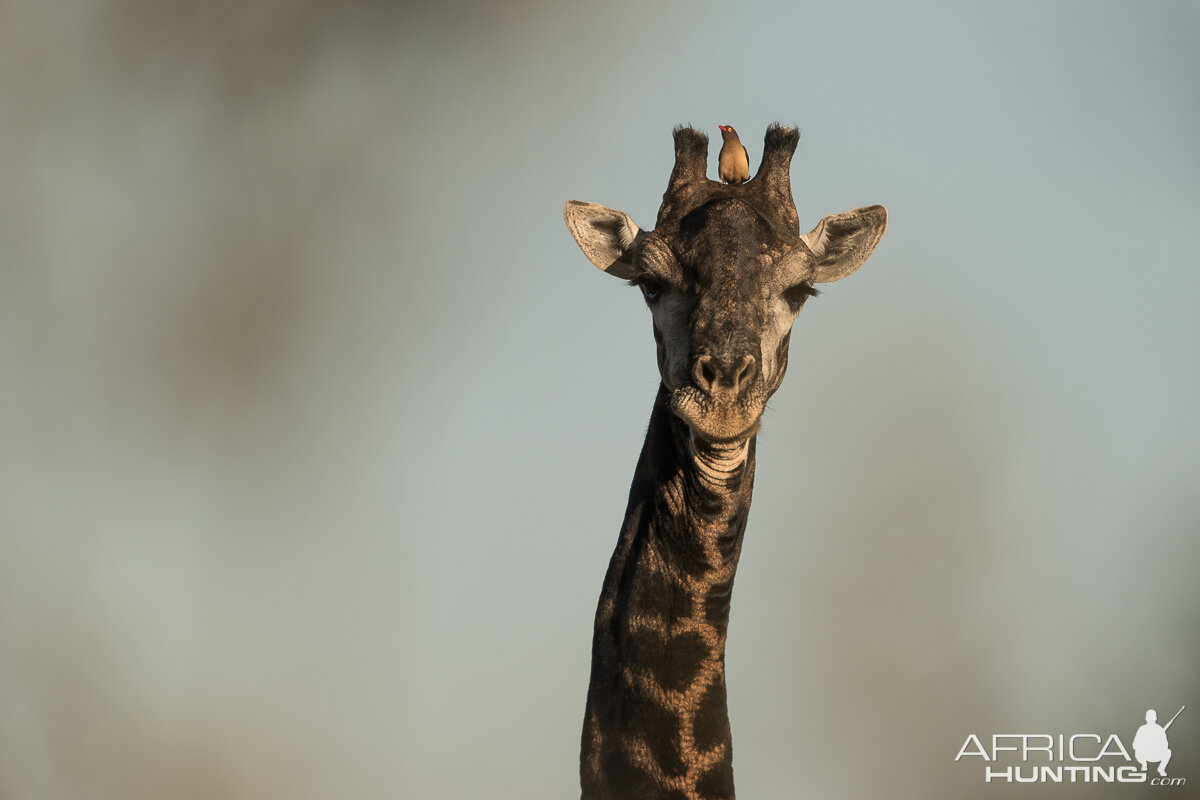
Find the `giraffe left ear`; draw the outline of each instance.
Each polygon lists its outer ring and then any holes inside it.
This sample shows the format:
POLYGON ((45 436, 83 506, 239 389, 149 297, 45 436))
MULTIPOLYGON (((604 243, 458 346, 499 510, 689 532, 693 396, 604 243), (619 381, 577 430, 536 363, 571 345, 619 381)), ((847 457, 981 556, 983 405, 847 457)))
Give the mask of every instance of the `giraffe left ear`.
POLYGON ((566 202, 564 209, 564 219, 572 235, 586 257, 596 266, 607 273, 625 279, 631 279, 636 273, 635 264, 638 245, 645 234, 627 213, 597 204, 571 200, 566 202))
POLYGON ((853 273, 866 261, 882 237, 887 225, 887 213, 884 206, 874 205, 824 217, 815 229, 801 237, 813 254, 811 282, 826 283, 836 281, 853 273))

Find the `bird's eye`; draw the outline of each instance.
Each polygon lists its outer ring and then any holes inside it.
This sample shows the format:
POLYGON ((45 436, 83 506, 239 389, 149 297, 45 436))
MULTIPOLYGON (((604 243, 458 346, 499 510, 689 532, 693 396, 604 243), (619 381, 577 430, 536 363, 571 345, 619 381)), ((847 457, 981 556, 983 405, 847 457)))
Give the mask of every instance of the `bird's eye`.
POLYGON ((789 305, 793 313, 798 312, 808 297, 817 295, 818 291, 810 284, 803 282, 791 287, 783 292, 783 298, 789 305))

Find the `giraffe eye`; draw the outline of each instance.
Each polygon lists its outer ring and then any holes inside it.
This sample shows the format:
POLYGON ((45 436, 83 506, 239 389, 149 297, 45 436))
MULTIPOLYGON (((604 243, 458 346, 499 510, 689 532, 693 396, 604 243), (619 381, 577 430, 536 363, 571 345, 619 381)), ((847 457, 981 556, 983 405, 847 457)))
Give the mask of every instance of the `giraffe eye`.
POLYGON ((803 282, 791 287, 783 292, 783 297, 790 307, 793 313, 798 312, 808 297, 817 295, 818 291, 810 284, 803 282))
POLYGON ((642 292, 645 299, 648 304, 653 305, 660 299, 665 287, 663 283, 656 279, 648 277, 639 277, 630 282, 639 288, 642 292))

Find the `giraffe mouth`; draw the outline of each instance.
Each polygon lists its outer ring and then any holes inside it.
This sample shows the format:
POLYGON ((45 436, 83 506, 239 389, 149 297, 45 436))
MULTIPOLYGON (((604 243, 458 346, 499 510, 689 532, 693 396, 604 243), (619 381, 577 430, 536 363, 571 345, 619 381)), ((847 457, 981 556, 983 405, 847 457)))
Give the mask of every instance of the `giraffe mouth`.
POLYGON ((726 444, 746 440, 757 433, 765 403, 757 401, 752 391, 737 399, 720 401, 690 384, 686 384, 674 390, 671 395, 671 411, 687 425, 695 437, 712 444, 726 444))

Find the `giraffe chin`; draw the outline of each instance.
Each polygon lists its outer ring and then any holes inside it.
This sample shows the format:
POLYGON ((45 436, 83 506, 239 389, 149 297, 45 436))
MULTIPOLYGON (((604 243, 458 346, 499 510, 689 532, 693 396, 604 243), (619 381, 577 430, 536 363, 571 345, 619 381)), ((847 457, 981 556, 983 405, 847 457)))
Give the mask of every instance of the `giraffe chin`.
POLYGON ((739 443, 755 435, 759 429, 763 405, 752 401, 747 404, 728 402, 719 402, 689 385, 678 387, 671 395, 671 411, 687 425, 694 439, 713 445, 726 445, 739 443))

